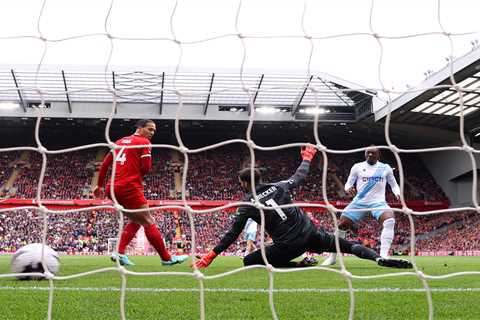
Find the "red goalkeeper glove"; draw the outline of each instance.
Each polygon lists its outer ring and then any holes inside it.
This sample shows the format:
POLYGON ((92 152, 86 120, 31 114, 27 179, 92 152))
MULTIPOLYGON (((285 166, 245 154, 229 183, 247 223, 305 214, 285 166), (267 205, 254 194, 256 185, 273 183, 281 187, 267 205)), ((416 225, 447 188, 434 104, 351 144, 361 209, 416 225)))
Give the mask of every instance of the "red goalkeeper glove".
POLYGON ((217 255, 213 250, 211 251, 200 259, 195 262, 195 266, 200 269, 205 268, 210 265, 213 260, 217 257, 217 255))
POLYGON ((301 153, 302 159, 304 160, 311 161, 315 155, 317 151, 316 147, 308 146, 304 148, 302 148, 301 153))

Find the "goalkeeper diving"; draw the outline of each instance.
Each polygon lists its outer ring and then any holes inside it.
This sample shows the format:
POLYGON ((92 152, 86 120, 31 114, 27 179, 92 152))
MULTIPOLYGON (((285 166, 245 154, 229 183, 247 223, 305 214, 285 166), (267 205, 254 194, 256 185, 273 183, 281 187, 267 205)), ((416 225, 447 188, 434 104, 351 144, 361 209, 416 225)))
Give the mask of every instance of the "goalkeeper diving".
MULTIPOLYGON (((317 229, 307 215, 299 207, 279 208, 280 205, 287 205, 293 203, 290 191, 304 182, 308 174, 311 162, 317 151, 315 147, 308 146, 301 151, 302 162, 293 176, 286 180, 274 183, 262 183, 261 173, 258 169, 254 169, 255 190, 259 200, 262 204, 273 208, 265 211, 265 230, 272 238, 273 244, 265 247, 266 256, 268 263, 277 268, 287 268, 304 267, 304 264, 292 261, 307 251, 316 253, 331 252, 336 252, 335 239, 334 235, 327 233, 321 228, 317 229)), ((249 217, 260 225, 261 221, 260 211, 252 206, 243 205, 238 208, 233 225, 216 246, 208 253, 195 262, 195 267, 202 268, 208 267, 217 256, 235 242, 244 228, 249 217)), ((353 254, 359 258, 371 260, 384 267, 403 268, 412 268, 412 264, 408 260, 400 259, 392 259, 379 256, 375 251, 358 244, 339 238, 340 249, 342 253, 353 254)), ((254 198, 252 194, 251 175, 251 168, 245 168, 240 171, 238 176, 240 185, 245 193, 244 202, 251 202, 254 198)), ((259 249, 244 257, 243 262, 245 266, 254 265, 264 265, 265 263, 261 255, 261 250, 259 249)))

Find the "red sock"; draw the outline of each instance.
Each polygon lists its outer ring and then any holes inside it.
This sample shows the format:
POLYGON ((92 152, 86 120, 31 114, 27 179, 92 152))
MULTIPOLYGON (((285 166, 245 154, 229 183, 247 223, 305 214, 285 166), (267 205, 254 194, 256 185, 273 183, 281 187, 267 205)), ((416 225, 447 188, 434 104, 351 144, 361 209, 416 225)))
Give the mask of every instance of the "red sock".
POLYGON ((121 254, 125 254, 126 248, 131 241, 134 237, 140 226, 139 224, 132 222, 130 222, 126 225, 125 225, 122 233, 120 239, 118 252, 121 254))
POLYGON ((165 247, 163 239, 158 229, 156 224, 150 224, 152 225, 144 226, 145 234, 147 238, 150 243, 156 250, 160 256, 163 261, 168 261, 172 258, 170 254, 165 247))

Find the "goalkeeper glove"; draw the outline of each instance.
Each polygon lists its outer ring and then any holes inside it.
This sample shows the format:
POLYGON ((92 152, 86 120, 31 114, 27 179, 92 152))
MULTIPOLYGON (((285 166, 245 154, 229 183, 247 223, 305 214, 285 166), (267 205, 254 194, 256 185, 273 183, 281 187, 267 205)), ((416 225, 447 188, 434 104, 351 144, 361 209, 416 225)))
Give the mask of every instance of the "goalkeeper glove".
POLYGON ((200 269, 205 268, 210 265, 213 260, 217 257, 217 255, 213 250, 204 256, 199 260, 195 262, 195 266, 200 269))
POLYGON ((302 148, 301 153, 301 155, 303 160, 311 161, 316 153, 317 151, 316 147, 308 146, 304 148, 302 148))

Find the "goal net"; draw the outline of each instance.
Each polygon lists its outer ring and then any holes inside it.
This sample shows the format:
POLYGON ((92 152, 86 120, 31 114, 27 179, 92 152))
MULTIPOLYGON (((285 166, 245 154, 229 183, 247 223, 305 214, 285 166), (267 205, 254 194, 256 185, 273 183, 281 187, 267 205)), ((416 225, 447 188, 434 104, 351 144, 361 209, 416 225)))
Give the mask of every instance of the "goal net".
MULTIPOLYGON (((56 217, 106 210, 114 211, 118 219, 118 235, 125 222, 120 211, 137 212, 123 208, 114 200, 73 208, 51 206, 42 192, 51 186, 53 174, 48 171, 53 156, 81 153, 101 147, 111 152, 119 148, 114 142, 110 130, 115 119, 132 118, 135 114, 156 119, 173 118, 174 141, 151 146, 179 154, 174 170, 181 173, 179 199, 166 203, 157 200, 151 210, 173 210, 186 219, 192 261, 206 249, 197 246, 198 222, 208 214, 229 212, 241 205, 256 207, 262 214, 259 245, 266 265, 261 267, 267 274, 268 312, 261 317, 281 318, 276 301, 277 276, 287 273, 297 276, 304 272, 331 273, 343 277, 349 299, 348 319, 354 319, 359 306, 355 280, 419 278, 425 296, 429 320, 435 317, 432 281, 467 276, 478 278, 480 271, 462 270, 441 274, 427 274, 417 265, 415 220, 440 213, 452 215, 470 210, 475 216, 479 213, 477 175, 472 173, 465 205, 440 209, 423 197, 423 210, 406 200, 405 191, 411 187, 405 179, 406 167, 404 157, 414 154, 441 154, 447 152, 460 154, 470 172, 476 173, 480 149, 472 142, 476 134, 468 120, 480 110, 479 64, 468 74, 458 72, 469 58, 477 54, 479 25, 474 4, 445 1, 393 3, 344 1, 338 4, 312 1, 297 2, 217 1, 172 1, 161 4, 148 3, 132 7, 113 0, 88 9, 83 8, 92 4, 74 4, 68 8, 56 2, 44 1, 28 19, 17 19, 16 29, 9 25, 10 32, 0 34, 0 44, 14 55, 5 58, 10 87, 0 86, 0 102, 6 117, 20 119, 34 116, 36 123, 32 136, 36 146, 21 145, 0 148, 2 154, 17 152, 14 159, 21 159, 25 150, 40 157, 40 175, 35 181, 34 201, 21 202, 0 209, 0 213, 32 212, 41 231, 39 242, 50 245, 49 222, 56 217), (389 155, 401 188, 401 197, 392 210, 404 219, 409 239, 401 250, 408 251, 414 270, 406 272, 384 272, 368 276, 359 269, 349 269, 342 255, 338 256, 339 268, 278 269, 271 266, 265 256, 265 215, 271 211, 260 203, 256 194, 254 202, 230 201, 204 206, 191 202, 195 190, 189 189, 189 174, 198 154, 233 145, 241 145, 249 156, 245 164, 253 168, 265 152, 277 152, 279 158, 286 149, 311 145, 317 148, 320 161, 317 170, 319 181, 306 187, 303 201, 296 204, 304 209, 327 212, 333 231, 338 231, 338 218, 346 203, 331 198, 330 188, 338 188, 342 180, 331 178, 331 157, 365 152, 370 144, 356 145, 343 149, 336 148, 329 132, 333 122, 339 128, 344 127, 346 146, 355 132, 349 124, 366 118, 372 119, 372 123, 383 124, 382 132, 364 125, 362 133, 384 141, 376 147, 389 155), (99 118, 99 125, 105 125, 104 140, 82 146, 47 148, 42 131, 50 111, 60 96, 67 110, 73 106, 76 110, 64 113, 64 118, 76 117, 99 118), (182 124, 187 120, 203 121, 209 116, 212 121, 216 116, 236 123, 239 118, 246 123, 243 136, 194 148, 185 143, 182 124), (101 74, 87 84, 67 87, 68 75, 59 86, 48 85, 49 65, 69 65, 72 50, 81 64, 91 58, 103 67, 101 74), (256 142, 255 129, 273 124, 272 114, 282 122, 305 123, 312 129, 303 141, 262 145, 256 142), (442 117, 438 122, 429 122, 430 127, 446 123, 456 131, 456 140, 436 139, 432 146, 409 148, 409 141, 424 145, 430 139, 396 126, 407 117, 399 107, 410 107, 405 113, 415 113, 416 126, 436 113, 442 117), (188 71, 195 67, 211 70, 229 70, 221 85, 213 85, 220 73, 210 71, 200 87, 188 86, 188 71), (86 102, 71 103, 83 95, 109 103, 108 112, 98 112, 86 102), (29 77, 16 74, 19 56, 26 56, 34 67, 29 77), (271 80, 260 71, 261 77, 249 78, 250 70, 261 69, 266 70, 289 70, 271 80), (142 72, 138 68, 161 63, 172 72, 142 72), (6 98, 19 102, 17 110, 25 109, 23 117, 7 108, 6 98), (167 98, 175 108, 157 111, 167 98), (125 114, 128 103, 137 103, 138 110, 125 114), (101 39, 97 46, 85 46, 87 39, 101 39), (16 41, 29 39, 30 48, 20 47, 16 41), (119 64, 130 72, 115 74, 115 66, 119 64), (320 194, 322 201, 313 201, 309 194, 320 194), (209 115, 209 105, 215 105, 217 113, 209 115), (191 109, 200 98, 203 102, 201 108, 191 109), (72 29, 59 27, 69 23, 72 18, 72 29), (338 100, 345 104, 341 107, 334 105, 338 100), (400 146, 396 139, 407 142, 400 146), (204 33, 197 32, 201 25, 204 33)), ((201 320, 206 318, 208 282, 229 277, 248 268, 237 267, 224 273, 216 273, 199 270, 136 272, 118 265, 77 274, 51 275, 43 262, 48 285, 47 319, 54 319, 55 294, 60 282, 109 271, 116 271, 121 278, 119 310, 121 319, 126 319, 127 278, 180 276, 198 281, 198 314, 201 320)), ((148 246, 144 234, 138 237, 132 253, 147 254, 148 246)), ((185 239, 177 234, 169 244, 183 252, 185 239)), ((117 251, 117 237, 109 237, 106 252, 111 253, 117 251)), ((17 16, 23 9, 12 6, 0 10, 7 15, 17 16)), ((284 130, 277 126, 270 141, 280 141, 284 130)), ((1 190, 5 195, 13 191, 5 179, 1 190)), ((168 187, 161 191, 172 196, 176 191, 168 187)), ((4 271, 0 278, 17 276, 4 271)), ((334 232, 338 249, 338 232, 334 232)))

